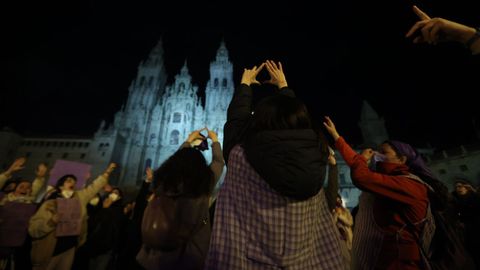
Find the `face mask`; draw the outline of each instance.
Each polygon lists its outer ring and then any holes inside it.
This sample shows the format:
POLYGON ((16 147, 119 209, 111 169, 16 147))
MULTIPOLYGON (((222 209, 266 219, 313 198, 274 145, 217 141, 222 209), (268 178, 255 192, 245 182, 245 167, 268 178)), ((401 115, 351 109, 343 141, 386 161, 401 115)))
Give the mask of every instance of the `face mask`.
POLYGON ((98 197, 93 197, 95 198, 91 199, 89 203, 93 206, 99 205, 98 204, 100 200, 98 197))
POLYGON ((386 156, 380 153, 378 153, 376 152, 373 156, 371 160, 369 165, 370 169, 371 169, 375 171, 377 170, 377 164, 386 160, 386 156))
POLYGON ((108 197, 114 202, 115 201, 119 199, 119 195, 115 193, 110 193, 108 197))
POLYGON ((62 192, 61 193, 64 198, 71 198, 73 195, 74 191, 72 190, 62 190, 62 192))
POLYGON ((387 157, 383 154, 379 153, 375 153, 373 157, 373 160, 375 163, 380 162, 385 162, 386 158, 387 157))

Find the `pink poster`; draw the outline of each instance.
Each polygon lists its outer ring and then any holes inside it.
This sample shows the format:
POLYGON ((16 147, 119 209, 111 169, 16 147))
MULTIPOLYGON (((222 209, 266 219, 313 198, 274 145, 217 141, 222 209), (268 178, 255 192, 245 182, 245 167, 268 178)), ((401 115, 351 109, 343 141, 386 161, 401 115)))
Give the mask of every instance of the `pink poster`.
POLYGON ((17 247, 22 246, 26 238, 29 220, 36 210, 36 205, 32 204, 13 202, 7 202, 6 204, 0 207, 0 247, 17 247))
POLYGON ((76 236, 80 234, 82 222, 81 217, 81 210, 80 201, 74 198, 72 199, 56 198, 57 206, 57 212, 59 216, 59 221, 56 227, 56 236, 76 236))
POLYGON ((50 178, 48 182, 49 185, 54 186, 60 177, 65 176, 63 175, 71 174, 76 176, 77 180, 75 188, 78 189, 82 189, 84 186, 87 180, 90 176, 90 173, 92 165, 85 163, 63 160, 56 160, 56 161, 50 172, 50 178))

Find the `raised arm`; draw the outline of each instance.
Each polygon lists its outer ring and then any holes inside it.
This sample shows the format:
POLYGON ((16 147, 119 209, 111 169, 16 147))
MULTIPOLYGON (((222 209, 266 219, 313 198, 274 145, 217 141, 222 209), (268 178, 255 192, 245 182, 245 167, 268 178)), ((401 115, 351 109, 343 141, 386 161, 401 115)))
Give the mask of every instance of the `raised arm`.
POLYGON ((285 96, 295 97, 295 93, 292 89, 288 88, 288 84, 285 76, 281 62, 278 62, 278 64, 271 60, 267 60, 265 63, 265 66, 270 76, 270 79, 263 83, 268 83, 277 86, 278 90, 279 90, 278 94, 287 95, 285 96))
POLYGON ((204 130, 206 130, 206 128, 202 128, 202 129, 195 130, 191 132, 188 136, 186 140, 180 147, 180 149, 184 148, 188 148, 192 147, 192 144, 199 144, 206 139, 200 132, 204 130))
POLYGON ((237 88, 227 110, 227 120, 224 126, 224 139, 223 143, 224 153, 224 158, 227 162, 229 153, 234 146, 242 141, 248 128, 252 114, 252 90, 250 86, 252 84, 260 84, 256 78, 256 77, 266 64, 262 63, 259 67, 255 66, 251 69, 247 69, 245 68, 242 76, 241 83, 237 88))
POLYGON ((208 136, 212 141, 212 161, 210 165, 210 169, 211 169, 214 175, 214 186, 215 186, 220 177, 221 177, 225 163, 222 154, 221 146, 218 140, 217 134, 213 131, 212 130, 208 130, 208 136))
POLYGON ((116 163, 110 163, 108 167, 105 171, 104 173, 99 176, 89 185, 83 189, 77 191, 78 196, 80 199, 81 203, 87 204, 97 193, 99 193, 102 188, 108 183, 108 179, 110 175, 116 167, 116 163))
POLYGON ((414 43, 423 43, 436 44, 440 42, 451 41, 458 42, 466 46, 474 54, 480 53, 480 32, 474 28, 455 22, 441 18, 432 18, 417 7, 413 5, 413 10, 420 20, 412 26, 406 35, 406 37, 412 37, 414 43))
POLYGON ((0 189, 3 188, 3 187, 8 179, 12 177, 12 174, 23 169, 26 161, 26 158, 22 157, 21 158, 17 158, 6 171, 1 174, 0 175, 0 189))
POLYGON ((383 174, 371 171, 368 167, 367 161, 373 157, 374 153, 373 149, 366 149, 360 154, 356 153, 340 135, 339 135, 333 122, 329 117, 325 117, 324 125, 335 141, 335 145, 350 168, 353 184, 360 189, 366 191, 392 199, 399 202, 411 205, 415 204, 419 198, 423 198, 426 192, 426 188, 420 184, 413 181, 408 181, 408 178, 402 175, 394 176, 383 174))
POLYGON ((334 151, 330 148, 329 147, 330 153, 328 159, 329 168, 328 171, 328 179, 327 186, 325 190, 325 193, 328 205, 330 210, 331 210, 335 209, 336 203, 336 199, 337 197, 339 184, 338 183, 338 168, 336 163, 336 159, 334 155, 334 151))

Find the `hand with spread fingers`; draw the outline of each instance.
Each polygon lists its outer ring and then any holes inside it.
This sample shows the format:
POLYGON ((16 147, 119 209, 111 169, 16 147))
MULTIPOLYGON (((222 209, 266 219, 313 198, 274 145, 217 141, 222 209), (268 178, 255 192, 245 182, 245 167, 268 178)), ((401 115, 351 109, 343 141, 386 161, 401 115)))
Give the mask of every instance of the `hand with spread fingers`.
POLYGON ((256 78, 259 73, 263 68, 265 65, 265 63, 262 63, 259 67, 255 66, 251 69, 249 69, 245 68, 243 73, 242 75, 241 84, 245 84, 249 86, 252 84, 260 84, 260 83, 256 78))
POLYGON ((340 135, 339 135, 333 122, 330 118, 331 117, 325 116, 325 122, 323 123, 328 132, 333 138, 336 142, 339 139, 340 135))
POLYGON ((409 38, 413 38, 413 43, 427 43, 436 45, 440 42, 452 41, 459 42, 465 45, 475 54, 480 52, 480 35, 475 28, 471 27, 455 22, 441 18, 432 18, 417 7, 413 5, 413 10, 420 20, 412 26, 405 36, 409 38))
POLYGON ((216 133, 214 131, 207 128, 208 134, 208 139, 209 137, 212 141, 213 142, 218 142, 218 137, 216 133))
POLYGON ((26 158, 22 157, 21 158, 17 158, 11 165, 4 173, 5 174, 9 177, 11 177, 12 174, 25 168, 26 158))
POLYGON ((274 61, 270 60, 265 61, 265 65, 270 76, 270 79, 263 83, 269 83, 275 85, 280 89, 284 87, 288 87, 288 86, 281 62, 278 62, 278 66, 274 61))

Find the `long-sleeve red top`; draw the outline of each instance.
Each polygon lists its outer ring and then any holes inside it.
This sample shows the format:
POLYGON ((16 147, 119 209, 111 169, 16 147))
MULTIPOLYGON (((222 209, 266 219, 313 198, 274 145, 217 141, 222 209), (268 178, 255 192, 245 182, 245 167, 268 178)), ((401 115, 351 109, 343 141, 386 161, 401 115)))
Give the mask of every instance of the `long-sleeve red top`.
POLYGON ((373 206, 373 210, 376 223, 385 231, 386 235, 383 245, 378 264, 379 268, 389 269, 396 264, 394 261, 403 260, 413 260, 417 261, 421 258, 416 240, 420 232, 420 227, 415 230, 410 227, 406 232, 401 235, 403 239, 399 245, 395 237, 396 232, 406 223, 406 218, 411 224, 421 220, 425 217, 428 204, 427 188, 423 184, 404 176, 409 174, 409 167, 403 164, 384 163, 384 172, 380 173, 372 171, 368 168, 367 160, 361 155, 355 152, 341 136, 336 142, 336 147, 351 170, 351 177, 354 185, 363 191, 369 192, 375 195, 375 201, 373 206))

